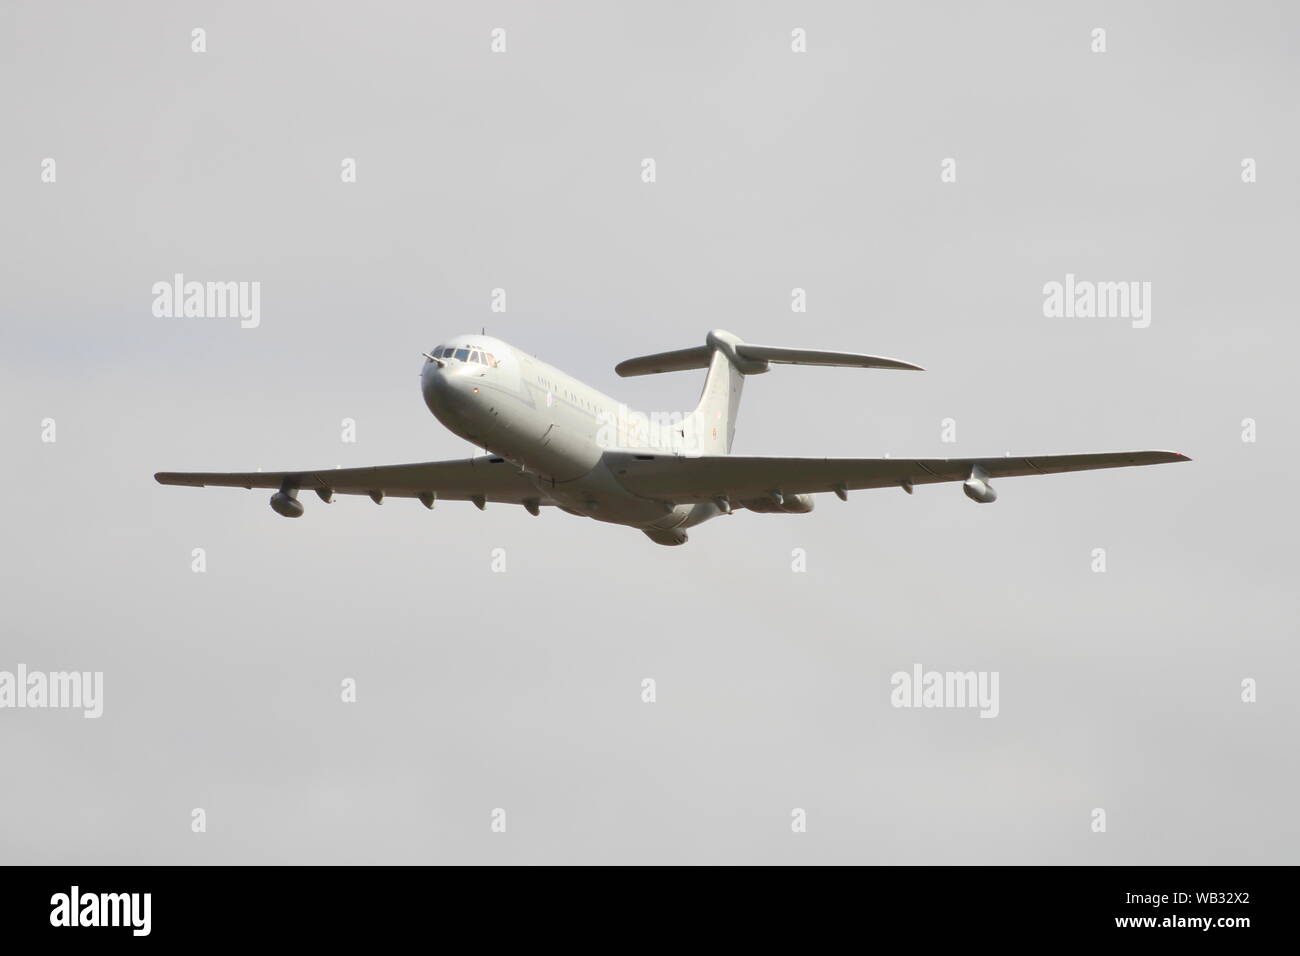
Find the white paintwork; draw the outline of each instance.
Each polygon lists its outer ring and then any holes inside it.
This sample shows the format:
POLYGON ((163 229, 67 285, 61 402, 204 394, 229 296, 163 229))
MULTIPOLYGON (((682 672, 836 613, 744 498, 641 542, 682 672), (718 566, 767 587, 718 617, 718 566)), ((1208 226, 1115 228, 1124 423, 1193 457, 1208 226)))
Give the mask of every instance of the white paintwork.
POLYGON ((379 503, 386 497, 416 497, 431 507, 435 499, 520 504, 534 514, 543 504, 602 521, 639 528, 658 544, 684 544, 687 528, 741 508, 757 512, 804 513, 813 510, 813 494, 893 486, 909 492, 918 484, 961 482, 967 495, 986 504, 994 499, 993 478, 1185 461, 1186 456, 1162 451, 967 459, 810 459, 730 457, 744 377, 768 371, 770 362, 913 370, 919 367, 892 359, 848 353, 749 345, 728 332, 710 331, 704 347, 629 359, 617 368, 625 376, 708 366, 699 406, 666 428, 630 417, 625 405, 499 338, 483 335, 458 335, 426 353, 420 384, 427 407, 448 429, 492 453, 476 459, 367 468, 265 473, 158 473, 163 484, 276 488, 271 505, 282 515, 295 518, 304 512, 297 492, 312 489, 326 502, 335 494, 366 494, 379 503), (465 361, 476 352, 482 361, 465 361))

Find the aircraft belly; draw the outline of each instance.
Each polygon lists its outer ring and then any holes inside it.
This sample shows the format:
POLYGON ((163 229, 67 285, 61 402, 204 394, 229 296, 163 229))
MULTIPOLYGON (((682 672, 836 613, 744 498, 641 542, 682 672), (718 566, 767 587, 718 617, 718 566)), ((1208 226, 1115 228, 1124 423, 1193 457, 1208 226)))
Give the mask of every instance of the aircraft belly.
POLYGON ((619 483, 602 459, 579 478, 570 481, 542 484, 549 496, 568 511, 601 521, 632 526, 640 528, 655 525, 671 527, 685 520, 685 514, 678 516, 675 509, 660 502, 635 495, 628 491, 619 483))

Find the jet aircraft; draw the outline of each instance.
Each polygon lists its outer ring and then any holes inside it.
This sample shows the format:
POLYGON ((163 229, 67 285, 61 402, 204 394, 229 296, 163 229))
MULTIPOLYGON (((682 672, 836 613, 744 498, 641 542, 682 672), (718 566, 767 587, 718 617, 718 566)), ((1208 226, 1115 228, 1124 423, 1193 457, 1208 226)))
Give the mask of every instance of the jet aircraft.
POLYGON ((389 497, 417 499, 432 510, 437 500, 472 501, 481 511, 489 502, 521 506, 535 517, 543 507, 555 507, 570 514, 638 529, 658 545, 685 544, 689 527, 741 510, 759 513, 806 513, 813 510, 815 494, 832 493, 845 500, 849 491, 893 487, 911 494, 916 485, 959 481, 966 496, 979 504, 995 501, 994 479, 1184 461, 1189 458, 1167 450, 945 459, 756 457, 730 455, 744 381, 779 364, 921 371, 918 366, 893 359, 854 353, 756 345, 723 330, 712 330, 702 346, 631 358, 614 367, 623 377, 700 369, 707 369, 700 403, 687 414, 652 416, 631 412, 621 403, 518 348, 485 334, 458 335, 422 355, 421 388, 426 406, 446 428, 489 452, 470 459, 365 467, 272 472, 198 473, 160 472, 154 476, 161 484, 275 489, 269 504, 281 516, 298 517, 305 513, 300 493, 313 491, 327 504, 337 494, 369 496, 377 505, 389 497))

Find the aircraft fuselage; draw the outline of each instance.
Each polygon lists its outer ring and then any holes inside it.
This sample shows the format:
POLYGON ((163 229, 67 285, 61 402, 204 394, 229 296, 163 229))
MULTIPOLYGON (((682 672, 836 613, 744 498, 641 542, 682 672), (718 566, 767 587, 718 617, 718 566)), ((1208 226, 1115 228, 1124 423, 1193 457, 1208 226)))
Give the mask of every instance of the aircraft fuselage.
MULTIPOLYGON (((569 513, 672 535, 675 529, 685 529, 722 513, 712 504, 676 505, 631 494, 620 482, 604 452, 612 449, 608 434, 620 434, 615 425, 628 419, 625 406, 564 372, 494 337, 457 336, 432 353, 443 361, 427 360, 420 376, 425 404, 443 425, 457 435, 515 464, 534 482, 540 493, 569 513)), ((619 450, 652 454, 680 454, 684 433, 675 444, 671 430, 649 429, 621 435, 632 440, 616 444, 619 450)))

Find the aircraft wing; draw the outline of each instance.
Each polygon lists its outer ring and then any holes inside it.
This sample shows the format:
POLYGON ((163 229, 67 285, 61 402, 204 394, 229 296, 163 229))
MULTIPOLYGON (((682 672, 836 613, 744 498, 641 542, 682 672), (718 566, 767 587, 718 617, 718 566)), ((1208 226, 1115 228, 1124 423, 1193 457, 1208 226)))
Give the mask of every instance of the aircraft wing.
POLYGON ((202 472, 159 472, 154 477, 161 484, 201 487, 212 486, 279 489, 287 485, 302 490, 312 490, 327 498, 329 493, 414 498, 431 493, 438 499, 470 501, 480 497, 483 501, 519 504, 529 501, 550 505, 550 500, 515 466, 498 457, 484 456, 470 459, 355 468, 327 469, 308 471, 212 473, 202 472))
POLYGON ((769 497, 774 490, 786 495, 891 487, 906 487, 930 483, 966 481, 978 465, 989 479, 1177 462, 1191 460, 1179 453, 1164 451, 1135 451, 1086 454, 958 459, 827 459, 729 456, 625 455, 614 466, 615 473, 626 488, 642 496, 682 502, 705 502, 721 497, 738 502, 769 497))

